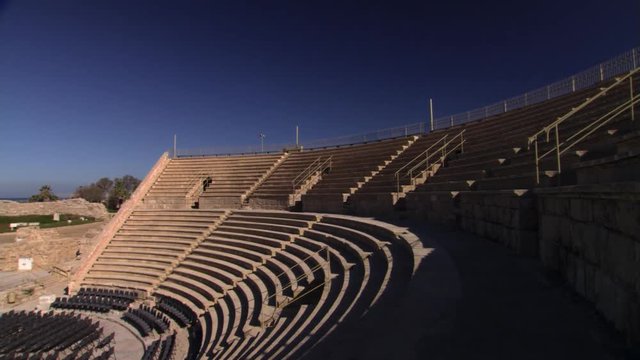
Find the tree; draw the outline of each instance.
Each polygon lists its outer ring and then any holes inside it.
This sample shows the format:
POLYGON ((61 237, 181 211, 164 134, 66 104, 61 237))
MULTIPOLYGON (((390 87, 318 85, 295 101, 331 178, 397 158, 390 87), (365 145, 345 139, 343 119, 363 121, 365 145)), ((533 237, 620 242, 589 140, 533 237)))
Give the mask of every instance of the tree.
POLYGON ((107 195, 113 185, 113 181, 106 177, 102 177, 104 178, 99 179, 95 184, 98 188, 102 190, 105 196, 107 195))
POLYGON ((95 183, 85 186, 80 186, 76 189, 74 193, 74 197, 82 198, 90 202, 102 202, 105 198, 105 194, 103 190, 98 187, 95 183))
POLYGON ((39 190, 39 193, 32 196, 29 200, 29 202, 45 202, 54 201, 58 200, 58 196, 55 195, 52 191, 51 186, 47 185, 43 185, 39 190))
POLYGON ((116 178, 109 194, 108 204, 108 208, 115 210, 119 208, 122 203, 130 197, 140 183, 140 180, 130 175, 126 175, 121 178, 116 178))
POLYGON ((126 190, 128 194, 127 198, 132 194, 141 182, 141 180, 136 178, 133 176, 129 175, 125 175, 122 179, 123 185, 126 190))
POLYGON ((96 182, 84 186, 80 186, 76 189, 74 193, 74 197, 82 198, 90 202, 105 202, 113 185, 113 181, 106 177, 103 177, 96 182))

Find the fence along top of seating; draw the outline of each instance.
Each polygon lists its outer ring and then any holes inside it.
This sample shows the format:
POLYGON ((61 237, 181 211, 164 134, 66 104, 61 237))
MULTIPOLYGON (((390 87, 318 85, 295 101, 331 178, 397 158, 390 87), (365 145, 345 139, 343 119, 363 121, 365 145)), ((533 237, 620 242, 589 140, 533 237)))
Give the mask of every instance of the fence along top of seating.
MULTIPOLYGON (((590 88, 502 115, 498 117, 495 122, 489 121, 470 123, 465 126, 467 130, 464 156, 449 161, 448 166, 439 170, 437 174, 428 182, 418 187, 417 191, 432 190, 460 190, 469 188, 461 183, 468 180, 477 181, 474 186, 484 182, 489 182, 486 189, 528 188, 534 186, 532 176, 534 159, 530 153, 522 152, 515 154, 514 148, 527 149, 527 136, 554 121, 598 92, 599 88, 590 88), (510 170, 508 165, 499 165, 498 158, 516 159, 520 164, 510 170), (495 135, 499 128, 501 138, 499 142, 495 142, 495 135), (487 179, 485 175, 495 173, 496 176, 487 179), (531 165, 528 169, 527 164, 531 165)), ((576 114, 571 124, 563 124, 562 127, 575 127, 599 114, 606 112, 608 108, 628 97, 629 89, 625 86, 610 91, 602 101, 592 103, 581 112, 576 114)), ((542 146, 551 146, 545 142, 542 146)))
MULTIPOLYGON (((563 113, 595 92, 595 89, 586 89, 566 96, 555 98, 544 103, 539 103, 521 108, 480 121, 471 122, 424 135, 391 164, 379 175, 363 186, 359 193, 376 192, 393 192, 395 188, 390 179, 390 172, 411 160, 432 143, 446 134, 452 134, 465 128, 465 153, 461 160, 469 159, 476 153, 485 151, 481 149, 500 147, 512 151, 507 145, 515 145, 522 146, 522 135, 527 134, 530 130, 539 128, 544 124, 550 122, 563 113), (495 142, 496 134, 500 134, 500 142, 495 142)), ((439 172, 448 172, 451 170, 443 168, 439 172)), ((405 185, 408 180, 404 178, 405 182, 400 184, 405 185)))

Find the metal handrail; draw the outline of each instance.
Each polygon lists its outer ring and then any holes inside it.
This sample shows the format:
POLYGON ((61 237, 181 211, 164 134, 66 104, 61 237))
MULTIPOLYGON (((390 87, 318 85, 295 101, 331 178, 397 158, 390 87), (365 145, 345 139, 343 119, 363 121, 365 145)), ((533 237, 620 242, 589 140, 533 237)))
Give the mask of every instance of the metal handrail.
POLYGON ((556 140, 556 144, 546 152, 539 156, 538 144, 537 139, 534 143, 536 162, 536 181, 539 185, 540 179, 540 162, 549 155, 555 152, 556 154, 557 171, 561 174, 561 165, 560 156, 591 135, 600 128, 628 110, 633 108, 640 103, 640 95, 634 95, 631 99, 609 111, 608 113, 593 121, 562 142, 559 141, 559 134, 558 125, 554 126, 556 140))
POLYGON ((320 156, 315 160, 297 176, 292 181, 292 188, 294 192, 298 185, 304 182, 309 179, 311 175, 319 171, 323 171, 327 168, 331 169, 332 165, 332 157, 334 156, 329 156, 322 161, 322 156, 320 156))
POLYGON ((402 177, 406 177, 407 176, 411 178, 411 183, 415 179, 414 172, 424 166, 424 169, 419 172, 420 173, 427 171, 435 165, 442 161, 452 152, 460 148, 464 151, 464 134, 467 129, 464 129, 447 141, 448 134, 444 136, 426 150, 417 156, 395 173, 396 183, 396 189, 399 194, 400 192, 400 173, 415 161, 421 159, 423 159, 406 171, 402 177), (460 144, 447 151, 447 147, 459 138, 460 140, 460 144), (430 154, 429 153, 433 147, 443 141, 445 142, 442 145, 430 154), (429 163, 432 157, 437 155, 439 155, 440 161, 429 163))
POLYGON ((430 146, 424 151, 418 155, 416 156, 406 164, 395 172, 394 176, 397 178, 399 174, 400 173, 406 168, 411 165, 416 161, 420 159, 424 156, 429 157, 429 151, 434 147, 441 142, 446 141, 447 136, 448 138, 448 134, 446 134, 430 146))
POLYGON ((616 87, 621 83, 628 79, 640 71, 640 68, 639 68, 629 72, 629 73, 622 77, 618 77, 614 83, 607 87, 602 89, 594 96, 589 98, 584 102, 571 110, 566 114, 560 117, 556 120, 550 124, 544 127, 540 130, 528 138, 528 146, 530 149, 530 146, 540 135, 545 134, 548 142, 549 140, 549 135, 552 129, 562 123, 581 110, 587 106, 608 93, 612 89, 616 87))
POLYGON ((194 176, 188 181, 187 185, 188 191, 185 195, 185 198, 189 198, 193 196, 196 192, 196 191, 199 187, 198 186, 201 181, 209 176, 206 170, 201 170, 194 176))
POLYGON ((540 161, 547 156, 554 152, 556 153, 557 174, 561 173, 561 155, 592 134, 597 130, 627 110, 631 109, 631 118, 633 121, 635 116, 634 111, 635 105, 640 102, 638 95, 634 95, 633 90, 633 76, 640 71, 640 69, 631 70, 627 75, 616 79, 614 83, 597 94, 598 99, 613 88, 622 84, 625 80, 629 79, 629 100, 614 108, 604 115, 597 119, 590 122, 561 143, 559 135, 559 126, 569 119, 581 109, 595 100, 595 97, 589 99, 578 107, 570 111, 569 113, 550 124, 528 138, 529 146, 534 143, 534 152, 536 171, 536 183, 540 184, 540 161), (555 140, 555 144, 551 149, 539 156, 538 139, 542 134, 546 134, 546 142, 550 141, 550 132, 554 130, 555 140))

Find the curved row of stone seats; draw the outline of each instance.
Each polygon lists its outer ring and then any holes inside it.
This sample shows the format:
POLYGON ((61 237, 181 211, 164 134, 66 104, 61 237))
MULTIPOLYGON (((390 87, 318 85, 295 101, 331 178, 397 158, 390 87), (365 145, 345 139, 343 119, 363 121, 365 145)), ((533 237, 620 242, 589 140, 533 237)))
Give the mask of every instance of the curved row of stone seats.
POLYGON ((115 288, 136 289, 148 292, 165 278, 167 273, 218 225, 226 215, 225 211, 219 210, 138 210, 134 211, 114 236, 94 263, 81 283, 84 286, 94 286, 115 288))
POLYGON ((51 314, 53 313, 42 314, 31 312, 22 312, 18 313, 11 311, 0 316, 0 357, 5 358, 36 359, 56 359, 60 358, 85 359, 101 356, 105 347, 110 346, 113 340, 113 334, 103 338, 103 331, 98 322, 70 313, 51 314))
POLYGON ((281 358, 309 351, 315 344, 331 334, 340 324, 357 319, 364 314, 395 286, 403 287, 410 278, 413 261, 410 247, 402 245, 394 233, 388 234, 372 225, 349 226, 360 221, 347 217, 334 220, 330 217, 321 215, 268 211, 236 211, 189 255, 159 287, 155 295, 172 298, 182 303, 200 317, 193 325, 198 329, 191 331, 198 339, 191 342, 193 356, 221 359, 250 358, 281 358), (401 259, 403 266, 396 265, 394 258, 401 259))

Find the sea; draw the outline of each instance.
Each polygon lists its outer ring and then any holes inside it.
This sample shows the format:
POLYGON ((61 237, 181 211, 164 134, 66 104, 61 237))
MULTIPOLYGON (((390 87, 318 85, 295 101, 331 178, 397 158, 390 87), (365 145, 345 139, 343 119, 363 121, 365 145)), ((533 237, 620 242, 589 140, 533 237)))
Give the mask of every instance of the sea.
POLYGON ((28 202, 28 199, 30 198, 0 198, 0 200, 6 200, 15 201, 17 202, 24 203, 28 202))

